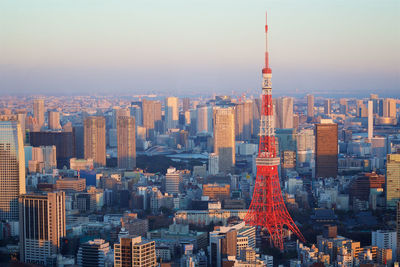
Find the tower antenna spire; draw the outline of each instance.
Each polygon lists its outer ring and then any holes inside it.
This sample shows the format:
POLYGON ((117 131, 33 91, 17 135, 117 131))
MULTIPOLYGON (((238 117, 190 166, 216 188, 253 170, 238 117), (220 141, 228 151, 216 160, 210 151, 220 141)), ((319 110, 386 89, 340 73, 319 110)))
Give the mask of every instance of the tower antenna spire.
POLYGON ((263 71, 263 73, 272 73, 272 71, 270 67, 269 66, 269 61, 268 44, 268 24, 267 17, 267 13, 266 11, 266 16, 265 33, 265 65, 263 71))

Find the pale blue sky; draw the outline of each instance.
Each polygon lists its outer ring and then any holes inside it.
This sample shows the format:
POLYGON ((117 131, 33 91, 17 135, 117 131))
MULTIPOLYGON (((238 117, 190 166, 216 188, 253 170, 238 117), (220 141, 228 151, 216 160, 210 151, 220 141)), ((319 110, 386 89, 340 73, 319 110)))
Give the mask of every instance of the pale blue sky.
POLYGON ((264 49, 264 32, 265 11, 268 10, 270 59, 273 75, 274 94, 316 93, 325 94, 348 92, 355 95, 373 92, 389 95, 400 95, 400 1, 372 0, 347 1, 295 0, 244 1, 224 0, 175 0, 165 1, 143 0, 139 1, 103 0, 1 0, 0 5, 0 93, 43 93, 50 94, 107 93, 172 92, 177 95, 201 92, 217 93, 244 92, 257 93, 260 88, 264 49))

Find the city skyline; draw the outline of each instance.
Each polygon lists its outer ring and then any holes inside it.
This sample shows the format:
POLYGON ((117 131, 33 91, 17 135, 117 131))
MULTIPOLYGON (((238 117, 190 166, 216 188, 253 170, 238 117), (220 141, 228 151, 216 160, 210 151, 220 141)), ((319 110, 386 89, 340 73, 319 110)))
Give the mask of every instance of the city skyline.
POLYGON ((7 1, 1 5, 5 15, 0 20, 6 30, 0 47, 5 53, 0 54, 0 95, 15 94, 111 94, 172 93, 176 95, 192 95, 200 90, 205 94, 229 94, 233 91, 257 94, 260 85, 259 70, 262 65, 261 57, 263 50, 261 37, 264 12, 268 8, 270 22, 277 26, 271 31, 271 65, 274 69, 274 85, 277 95, 304 95, 308 93, 319 95, 344 95, 359 96, 369 92, 378 91, 383 96, 398 96, 400 64, 400 52, 396 49, 400 44, 400 30, 397 21, 400 4, 395 1, 352 3, 335 2, 325 3, 310 1, 299 3, 293 1, 277 2, 228 3, 224 2, 170 1, 166 3, 157 1, 151 7, 142 3, 121 1, 122 5, 110 4, 104 1, 72 3, 62 1, 55 5, 46 0, 33 4, 27 1, 23 5, 7 1))
POLYGON ((105 0, 59 1, 40 0, 33 3, 21 0, 25 5, 4 3, 6 16, 0 18, 0 28, 5 21, 10 25, 0 39, 0 265, 4 266, 195 267, 313 267, 400 266, 400 140, 399 43, 397 30, 398 4, 391 0, 354 2, 306 0, 300 4, 291 0, 252 1, 248 3, 209 0, 133 1, 120 0, 111 4, 105 0))

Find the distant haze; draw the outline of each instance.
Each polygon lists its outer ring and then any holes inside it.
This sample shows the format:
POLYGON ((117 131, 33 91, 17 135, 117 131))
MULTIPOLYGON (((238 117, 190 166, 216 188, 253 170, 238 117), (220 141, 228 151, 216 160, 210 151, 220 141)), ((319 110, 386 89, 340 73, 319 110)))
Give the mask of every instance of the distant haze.
POLYGON ((268 11, 270 62, 273 73, 273 88, 276 95, 290 95, 312 93, 323 95, 365 95, 374 92, 384 96, 400 97, 400 1, 394 0, 338 1, 258 0, 245 1, 219 0, 160 0, 138 1, 82 0, 78 1, 64 0, 3 0, 0 4, 0 94, 117 94, 160 93, 180 95, 194 95, 200 93, 229 94, 233 91, 255 94, 260 90, 265 43, 264 35, 265 11, 268 11))

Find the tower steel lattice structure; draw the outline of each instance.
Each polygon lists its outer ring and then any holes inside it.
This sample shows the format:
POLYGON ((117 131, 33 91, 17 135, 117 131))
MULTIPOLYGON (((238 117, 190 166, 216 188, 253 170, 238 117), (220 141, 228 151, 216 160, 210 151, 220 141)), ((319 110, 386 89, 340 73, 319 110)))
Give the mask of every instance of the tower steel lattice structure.
POLYGON ((245 218, 245 222, 250 225, 267 229, 270 235, 271 244, 283 251, 283 243, 285 227, 286 227, 299 237, 298 238, 304 242, 304 238, 288 212, 283 200, 278 172, 278 167, 280 160, 277 154, 275 143, 275 131, 273 123, 272 83, 271 85, 272 70, 269 66, 268 51, 268 27, 266 22, 265 28, 266 40, 265 65, 262 71, 263 80, 262 81, 262 100, 260 130, 259 151, 256 159, 257 173, 254 191, 251 204, 245 218))

